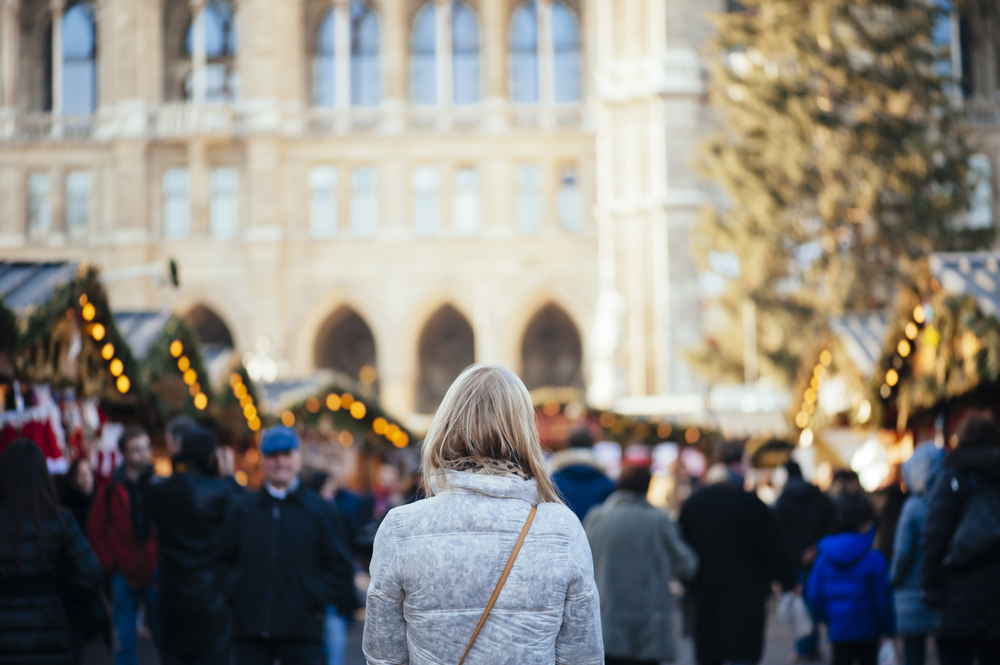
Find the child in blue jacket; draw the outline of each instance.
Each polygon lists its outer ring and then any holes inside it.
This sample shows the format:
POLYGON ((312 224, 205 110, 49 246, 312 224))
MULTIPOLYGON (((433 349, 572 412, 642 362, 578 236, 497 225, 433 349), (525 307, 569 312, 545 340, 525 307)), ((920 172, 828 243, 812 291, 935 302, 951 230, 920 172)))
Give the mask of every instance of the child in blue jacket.
POLYGON ((818 545, 818 556, 806 585, 806 600, 816 619, 828 624, 828 637, 833 647, 833 665, 877 665, 880 638, 894 634, 894 623, 892 597, 888 579, 888 566, 884 555, 874 548, 873 512, 866 498, 859 494, 845 494, 836 501, 838 533, 822 539, 818 545))

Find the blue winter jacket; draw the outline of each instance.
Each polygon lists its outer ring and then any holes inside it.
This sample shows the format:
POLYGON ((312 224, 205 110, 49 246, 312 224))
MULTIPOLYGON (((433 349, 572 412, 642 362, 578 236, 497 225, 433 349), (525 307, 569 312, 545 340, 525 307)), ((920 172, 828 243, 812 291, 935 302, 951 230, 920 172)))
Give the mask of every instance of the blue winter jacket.
POLYGON ((615 489, 615 483, 606 474, 594 458, 591 450, 569 449, 556 454, 550 461, 553 482, 566 504, 582 522, 591 508, 604 502, 615 489))
POLYGON ((817 620, 827 623, 829 640, 833 643, 874 640, 894 633, 893 603, 888 579, 886 559, 880 551, 873 549, 875 530, 871 529, 868 533, 842 533, 826 537, 818 543, 819 554, 806 585, 806 601, 817 620))
POLYGON ((929 442, 918 446, 909 460, 903 464, 903 474, 910 497, 904 503, 897 527, 890 570, 890 581, 895 590, 894 594, 897 631, 900 635, 931 635, 935 629, 935 612, 923 603, 920 597, 920 571, 922 560, 923 529, 928 511, 926 495, 943 465, 946 451, 929 442))

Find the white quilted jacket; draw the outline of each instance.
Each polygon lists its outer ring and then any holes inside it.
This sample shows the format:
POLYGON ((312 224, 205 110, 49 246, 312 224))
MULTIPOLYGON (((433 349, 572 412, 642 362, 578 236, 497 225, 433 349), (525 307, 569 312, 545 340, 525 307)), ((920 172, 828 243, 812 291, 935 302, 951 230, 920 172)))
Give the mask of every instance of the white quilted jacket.
POLYGON ((381 525, 375 538, 363 646, 369 665, 457 665, 506 564, 532 506, 538 504, 538 512, 498 600, 464 663, 468 665, 604 665, 599 601, 588 540, 577 517, 563 505, 539 502, 535 480, 447 471, 447 487, 431 498, 391 510, 381 525))

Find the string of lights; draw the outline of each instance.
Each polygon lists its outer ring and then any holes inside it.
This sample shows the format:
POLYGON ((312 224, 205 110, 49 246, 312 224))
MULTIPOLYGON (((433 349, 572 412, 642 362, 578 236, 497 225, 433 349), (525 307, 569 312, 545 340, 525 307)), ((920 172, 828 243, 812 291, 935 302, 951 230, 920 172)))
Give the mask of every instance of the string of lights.
POLYGON ((208 397, 202 390, 201 386, 198 380, 198 375, 196 371, 192 366, 190 359, 184 353, 184 348, 183 344, 180 340, 176 339, 171 342, 169 349, 171 356, 177 360, 177 366, 182 374, 183 381, 188 387, 189 393, 193 399, 194 406, 200 411, 204 410, 208 404, 208 397))
MULTIPOLYGON (((108 369, 115 381, 115 388, 123 395, 130 391, 132 383, 126 374, 124 362, 116 356, 116 350, 113 344, 109 341, 104 343, 100 350, 101 357, 108 363, 108 369)), ((96 343, 101 343, 108 334, 105 325, 96 320, 98 312, 94 303, 90 302, 86 293, 80 295, 79 302, 81 309, 81 316, 86 323, 86 330, 96 343)))

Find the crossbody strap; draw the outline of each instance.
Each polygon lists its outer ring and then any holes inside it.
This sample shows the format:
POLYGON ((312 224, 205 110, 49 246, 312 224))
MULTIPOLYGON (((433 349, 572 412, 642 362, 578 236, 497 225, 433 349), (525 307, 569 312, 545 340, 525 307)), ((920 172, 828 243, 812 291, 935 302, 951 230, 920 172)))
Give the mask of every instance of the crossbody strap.
POLYGON ((533 505, 511 555, 503 572, 475 630, 464 653, 461 658, 458 665, 462 665, 473 644, 489 615, 509 575, 535 516, 538 507, 533 505))

